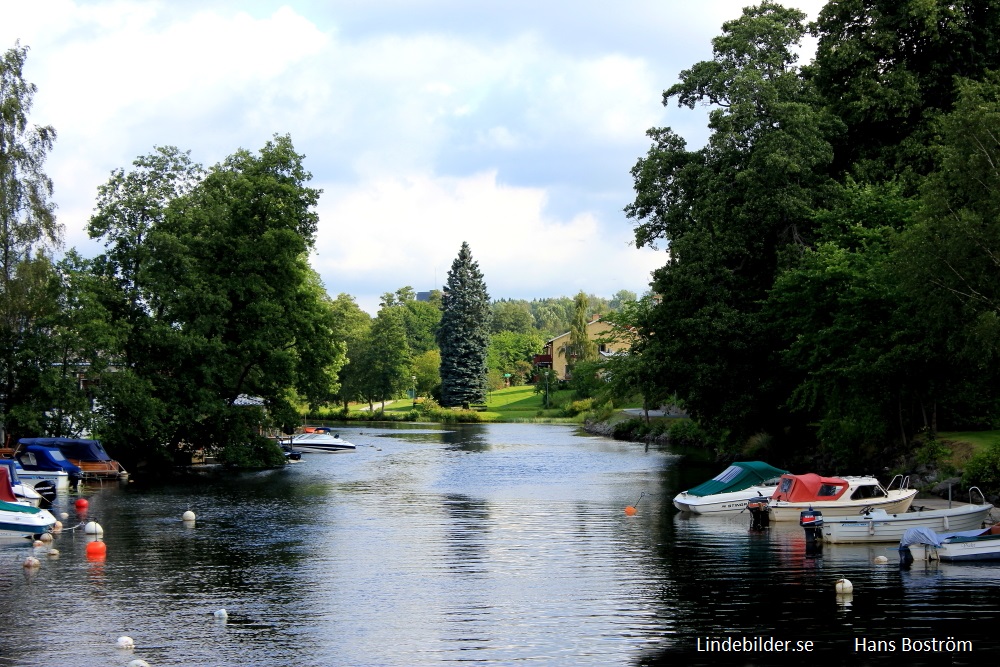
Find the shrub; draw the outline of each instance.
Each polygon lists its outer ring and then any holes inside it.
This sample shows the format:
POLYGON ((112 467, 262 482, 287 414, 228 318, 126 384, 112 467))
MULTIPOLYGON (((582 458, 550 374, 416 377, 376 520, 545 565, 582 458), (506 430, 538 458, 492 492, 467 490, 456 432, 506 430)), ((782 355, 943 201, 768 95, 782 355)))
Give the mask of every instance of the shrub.
POLYGON ((1000 442, 993 442, 989 447, 972 456, 966 464, 963 476, 963 483, 966 487, 975 485, 983 488, 985 492, 994 493, 1000 491, 1000 442))
POLYGON ((706 442, 705 436, 696 422, 689 419, 678 419, 671 424, 668 430, 668 436, 671 444, 680 445, 700 445, 706 442))

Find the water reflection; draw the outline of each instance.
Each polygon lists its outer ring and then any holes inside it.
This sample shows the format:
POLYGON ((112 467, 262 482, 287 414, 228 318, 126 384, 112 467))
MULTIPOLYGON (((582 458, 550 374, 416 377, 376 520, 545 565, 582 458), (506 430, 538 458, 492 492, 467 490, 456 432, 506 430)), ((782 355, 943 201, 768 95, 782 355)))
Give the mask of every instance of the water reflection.
MULTIPOLYGON (((0 544, 1 623, 18 630, 0 634, 0 654, 10 665, 68 664, 84 666, 124 663, 113 642, 124 633, 137 640, 133 656, 153 664, 230 665, 433 665, 462 660, 480 664, 604 665, 719 664, 734 656, 696 654, 697 638, 760 635, 816 641, 822 650, 807 662, 820 665, 820 655, 862 663, 887 656, 857 656, 849 650, 855 636, 897 636, 902 632, 974 633, 978 647, 995 647, 988 630, 970 630, 969 620, 996 620, 995 568, 919 564, 901 573, 894 553, 883 546, 826 545, 821 554, 810 554, 798 525, 776 524, 766 531, 750 532, 748 515, 717 519, 680 516, 669 503, 674 493, 718 472, 711 468, 688 474, 671 453, 588 436, 563 426, 484 425, 441 428, 409 425, 405 428, 346 427, 342 435, 359 446, 352 454, 314 455, 284 470, 148 488, 136 486, 87 489, 90 518, 104 525, 108 556, 98 564, 85 559, 86 537, 69 529, 55 539, 63 555, 26 580, 21 566, 30 544, 0 544), (844 576, 855 583, 852 599, 838 598, 832 583, 844 576), (198 514, 193 527, 179 520, 187 509, 198 514), (45 623, 23 622, 44 608, 45 623), (636 516, 623 513, 643 493, 636 516), (889 554, 889 565, 875 566, 875 555, 889 554), (230 617, 219 623, 214 613, 224 607, 230 617)), ((69 498, 56 511, 70 511, 69 498)))

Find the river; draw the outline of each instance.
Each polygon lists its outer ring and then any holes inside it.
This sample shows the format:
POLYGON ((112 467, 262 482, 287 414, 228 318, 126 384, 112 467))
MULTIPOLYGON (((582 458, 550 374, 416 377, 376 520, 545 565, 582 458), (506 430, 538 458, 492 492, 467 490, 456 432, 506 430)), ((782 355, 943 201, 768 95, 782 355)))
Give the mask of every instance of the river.
POLYGON ((58 559, 20 540, 0 542, 0 665, 124 666, 139 658, 151 665, 277 666, 554 665, 873 664, 981 664, 998 650, 1000 566, 917 565, 901 572, 895 550, 887 545, 854 547, 828 545, 819 556, 809 553, 797 524, 751 534, 746 515, 720 521, 677 514, 669 501, 676 492, 715 474, 720 466, 692 465, 666 450, 590 436, 566 425, 345 426, 341 436, 358 445, 357 452, 307 455, 285 469, 166 485, 88 486, 80 494, 90 502, 85 514, 76 513, 73 496, 58 499, 55 511, 68 513, 67 527, 54 541, 58 559), (81 521, 100 522, 108 552, 104 560, 88 560, 81 521), (844 576, 854 583, 853 597, 836 596, 833 583, 844 576), (37 571, 25 571, 21 563, 34 552, 43 562, 37 571), (133 637, 134 649, 117 649, 119 636, 133 637), (187 509, 198 515, 193 525, 180 521, 187 509), (877 555, 889 556, 885 566, 873 563, 877 555))

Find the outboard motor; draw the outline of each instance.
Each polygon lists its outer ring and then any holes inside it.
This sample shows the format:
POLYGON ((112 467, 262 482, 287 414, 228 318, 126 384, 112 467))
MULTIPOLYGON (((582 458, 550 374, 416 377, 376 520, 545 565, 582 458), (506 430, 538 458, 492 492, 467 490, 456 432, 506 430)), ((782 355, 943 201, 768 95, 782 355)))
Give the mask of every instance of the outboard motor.
POLYGON ((55 484, 49 480, 41 480, 36 482, 33 488, 40 495, 43 506, 50 508, 57 496, 57 489, 55 484))
POLYGON ((769 527, 769 513, 768 498, 763 496, 759 496, 748 501, 747 508, 751 515, 751 530, 762 530, 769 527))
POLYGON ((800 512, 800 526, 805 530, 806 544, 806 551, 807 555, 813 555, 822 550, 822 531, 823 521, 822 512, 811 509, 800 512))
POLYGON ((914 558, 910 549, 909 546, 900 546, 898 550, 900 562, 899 565, 900 569, 910 569, 914 561, 914 558))

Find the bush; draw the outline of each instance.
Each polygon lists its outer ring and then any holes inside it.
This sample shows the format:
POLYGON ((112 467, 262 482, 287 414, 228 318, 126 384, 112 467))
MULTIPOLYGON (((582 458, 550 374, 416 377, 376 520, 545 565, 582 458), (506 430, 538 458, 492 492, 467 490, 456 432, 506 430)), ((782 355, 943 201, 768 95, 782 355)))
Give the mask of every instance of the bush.
POLYGON ((973 456, 966 464, 963 476, 963 485, 967 487, 972 486, 978 486, 988 493, 997 493, 1000 489, 1000 442, 993 442, 989 447, 973 456))
POLYGON ((563 415, 567 417, 574 417, 580 414, 591 411, 593 404, 593 399, 589 398, 583 400, 573 401, 563 408, 563 415))
POLYGON ((276 441, 260 436, 254 436, 249 442, 237 443, 228 443, 221 449, 217 457, 220 462, 231 467, 244 468, 271 468, 283 466, 286 462, 284 454, 276 441))
POLYGON ((668 433, 668 437, 671 443, 677 445, 703 445, 706 441, 705 436, 696 422, 689 419, 678 419, 669 426, 668 433))

